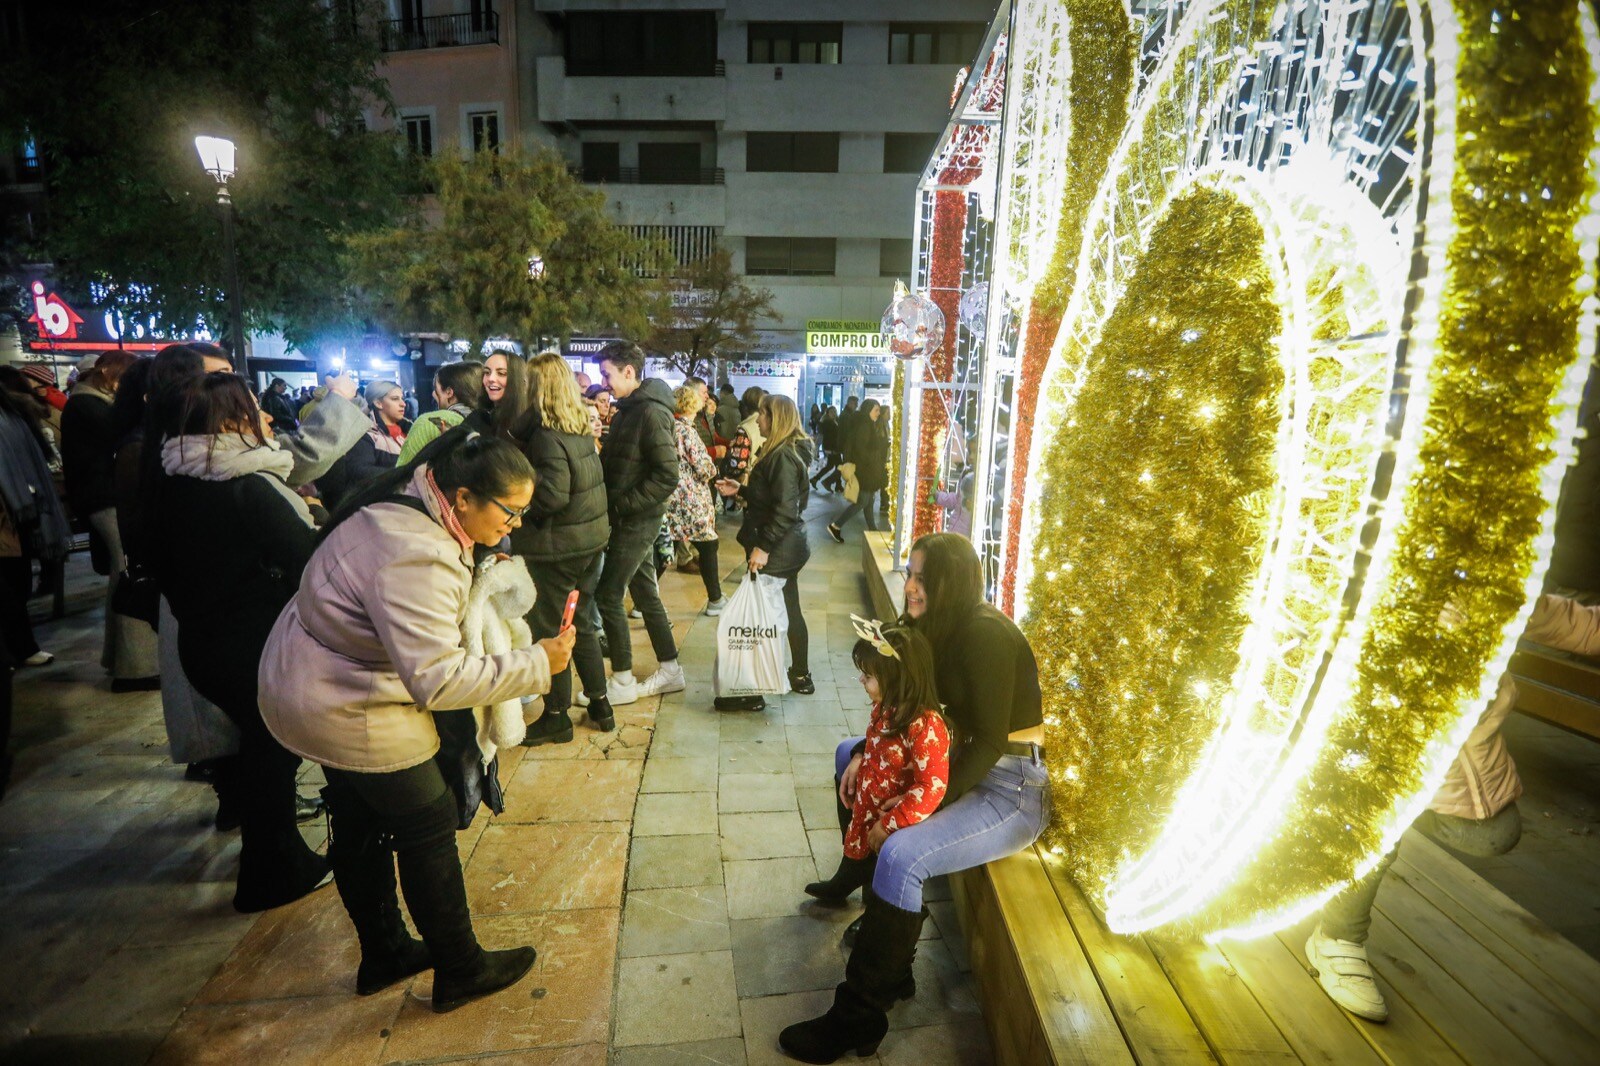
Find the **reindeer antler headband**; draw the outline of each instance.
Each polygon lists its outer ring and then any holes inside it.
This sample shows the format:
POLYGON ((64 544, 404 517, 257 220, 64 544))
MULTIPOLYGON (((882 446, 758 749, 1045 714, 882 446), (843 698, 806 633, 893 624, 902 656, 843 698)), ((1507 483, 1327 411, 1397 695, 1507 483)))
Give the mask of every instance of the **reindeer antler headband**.
POLYGON ((869 642, 879 654, 892 658, 900 659, 898 652, 884 635, 882 622, 871 620, 852 614, 851 620, 858 637, 869 642))

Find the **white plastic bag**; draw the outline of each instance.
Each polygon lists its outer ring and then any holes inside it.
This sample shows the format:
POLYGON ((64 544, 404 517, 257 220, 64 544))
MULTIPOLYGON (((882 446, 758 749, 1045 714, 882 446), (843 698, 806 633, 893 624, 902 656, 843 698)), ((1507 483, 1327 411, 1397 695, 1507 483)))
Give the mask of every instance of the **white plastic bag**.
POLYGON ((789 664, 787 613, 784 606, 781 579, 758 574, 746 579, 734 593, 719 619, 715 675, 715 695, 719 697, 737 697, 786 693, 788 689, 787 671, 789 664))

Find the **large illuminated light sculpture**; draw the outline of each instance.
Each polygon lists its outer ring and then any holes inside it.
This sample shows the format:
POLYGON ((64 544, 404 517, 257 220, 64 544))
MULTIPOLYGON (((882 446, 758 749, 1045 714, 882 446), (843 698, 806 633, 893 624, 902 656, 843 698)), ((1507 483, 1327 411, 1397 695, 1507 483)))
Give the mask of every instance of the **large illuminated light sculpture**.
MULTIPOLYGON (((1502 673, 1540 585, 1582 385, 1594 354, 1600 39, 1586 3, 1558 0, 1176 2, 1149 15, 1138 77, 1128 68, 1127 11, 1110 18, 1104 0, 1060 0, 1071 57, 1052 68, 1069 82, 1055 136, 1081 138, 1112 115, 1122 129, 1093 184, 1065 183, 1059 235, 1042 232, 1033 203, 1000 236, 1026 242, 1025 262, 996 265, 998 278, 1037 278, 1028 315, 1048 319, 1050 343, 1029 450, 1022 534, 1013 553, 1019 613, 1042 659, 1056 823, 1049 838, 1118 930, 1169 929, 1241 936, 1289 924, 1374 864, 1427 802, 1502 673), (1080 87, 1090 74, 1135 91, 1114 100, 1080 87)), ((1000 218, 1017 180, 1056 180, 1034 145, 1018 158, 1002 143, 1000 218)))

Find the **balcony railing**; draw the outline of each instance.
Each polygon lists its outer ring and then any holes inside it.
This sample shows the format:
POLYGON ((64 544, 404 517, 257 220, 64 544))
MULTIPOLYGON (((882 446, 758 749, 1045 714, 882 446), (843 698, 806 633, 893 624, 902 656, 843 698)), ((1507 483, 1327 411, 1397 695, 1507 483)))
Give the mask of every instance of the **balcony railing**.
POLYGON ((391 20, 383 23, 383 49, 390 52, 470 45, 498 43, 498 14, 492 10, 479 13, 462 14, 391 20))
POLYGON ((572 173, 586 183, 636 184, 653 185, 725 185, 725 168, 651 168, 642 170, 636 167, 620 168, 594 168, 572 167, 572 173))

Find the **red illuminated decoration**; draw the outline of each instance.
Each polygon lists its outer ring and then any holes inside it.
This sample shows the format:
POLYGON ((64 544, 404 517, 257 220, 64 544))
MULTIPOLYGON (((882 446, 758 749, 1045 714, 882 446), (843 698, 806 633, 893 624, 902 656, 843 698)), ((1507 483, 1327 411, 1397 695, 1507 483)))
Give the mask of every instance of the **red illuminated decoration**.
POLYGON ((63 300, 53 291, 47 294, 43 282, 35 281, 31 283, 32 300, 34 311, 27 320, 34 324, 42 336, 55 340, 72 340, 77 338, 79 327, 84 320, 63 300))

